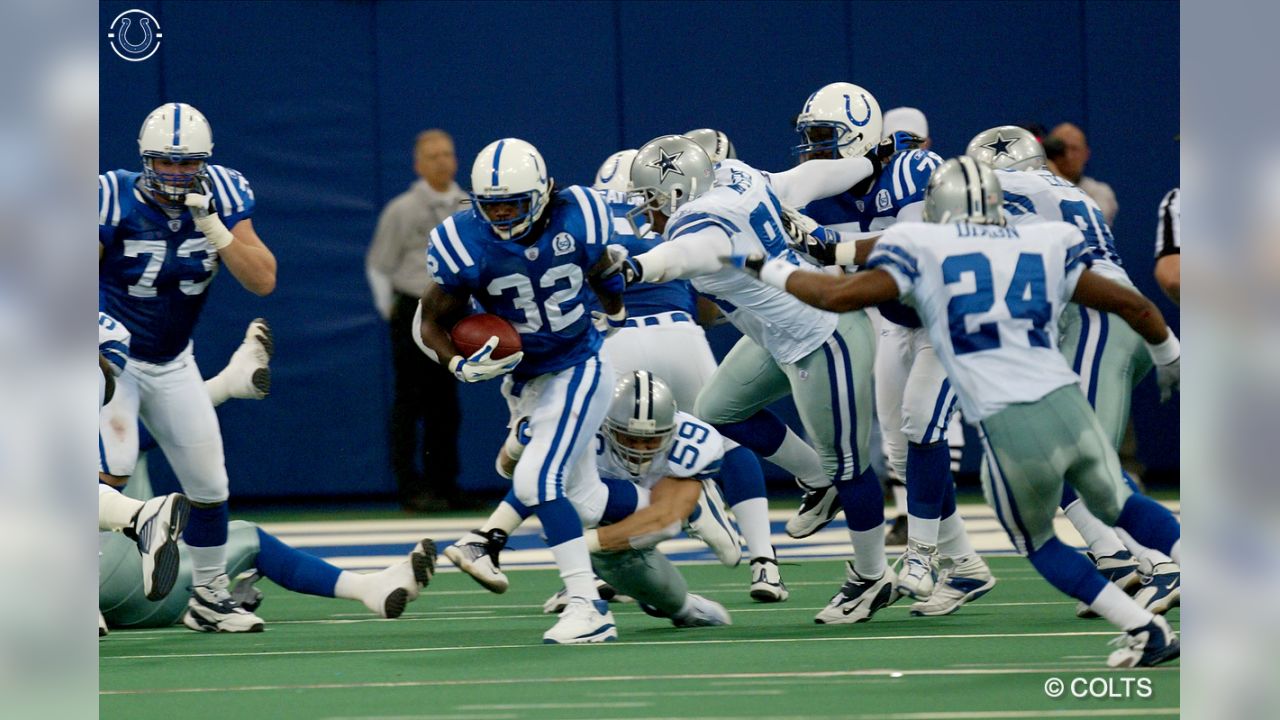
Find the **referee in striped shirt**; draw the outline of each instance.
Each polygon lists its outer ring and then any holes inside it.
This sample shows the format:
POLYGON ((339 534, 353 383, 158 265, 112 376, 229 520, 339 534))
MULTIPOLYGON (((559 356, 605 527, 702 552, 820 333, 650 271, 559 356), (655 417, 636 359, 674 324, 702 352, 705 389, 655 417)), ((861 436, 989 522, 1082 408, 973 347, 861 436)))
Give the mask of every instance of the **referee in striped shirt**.
POLYGON ((1174 188, 1162 200, 1159 210, 1159 218, 1156 242, 1156 262, 1154 274, 1156 280, 1168 297, 1176 303, 1180 305, 1180 188, 1174 188))

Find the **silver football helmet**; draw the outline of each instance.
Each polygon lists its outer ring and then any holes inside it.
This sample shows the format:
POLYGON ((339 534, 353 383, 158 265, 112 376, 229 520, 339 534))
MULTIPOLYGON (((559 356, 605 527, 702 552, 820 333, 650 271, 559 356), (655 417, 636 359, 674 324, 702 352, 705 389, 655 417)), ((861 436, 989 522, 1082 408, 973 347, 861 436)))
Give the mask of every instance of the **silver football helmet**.
POLYGON ((684 136, 698 143, 708 155, 713 163, 718 163, 726 159, 737 159, 736 151, 731 141, 724 132, 710 128, 702 128, 685 132, 684 136))
POLYGON ((667 384, 647 371, 634 371, 618 380, 614 388, 614 394, 604 424, 606 448, 631 473, 638 476, 644 473, 656 458, 667 452, 673 438, 677 405, 667 384))
POLYGON ((1037 170, 1045 167, 1045 154, 1043 146, 1030 131, 1016 126, 1000 126, 983 131, 975 136, 967 146, 965 155, 995 169, 1022 170, 1037 170))
POLYGON ((924 222, 943 223, 965 221, 977 224, 1005 225, 1002 209, 1003 193, 995 173, 991 168, 967 156, 949 159, 933 172, 925 192, 923 215, 924 222))
POLYGON ((632 191, 640 196, 640 204, 626 215, 639 236, 641 224, 636 219, 642 214, 660 212, 669 217, 684 204, 702 195, 714 186, 713 162, 698 143, 682 135, 665 135, 650 141, 641 148, 632 163, 630 175, 632 191))

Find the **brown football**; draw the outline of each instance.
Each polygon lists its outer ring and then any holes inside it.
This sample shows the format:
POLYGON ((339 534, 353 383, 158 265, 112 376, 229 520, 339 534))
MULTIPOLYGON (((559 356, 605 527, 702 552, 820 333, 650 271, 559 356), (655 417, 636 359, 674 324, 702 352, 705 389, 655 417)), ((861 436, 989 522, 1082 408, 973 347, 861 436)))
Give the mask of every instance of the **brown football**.
POLYGON ((497 336, 500 342, 490 357, 500 359, 522 350, 522 345, 519 334, 511 324, 502 318, 495 315, 482 313, 467 316, 457 323, 450 332, 453 342, 463 356, 469 356, 479 350, 490 337, 497 336))

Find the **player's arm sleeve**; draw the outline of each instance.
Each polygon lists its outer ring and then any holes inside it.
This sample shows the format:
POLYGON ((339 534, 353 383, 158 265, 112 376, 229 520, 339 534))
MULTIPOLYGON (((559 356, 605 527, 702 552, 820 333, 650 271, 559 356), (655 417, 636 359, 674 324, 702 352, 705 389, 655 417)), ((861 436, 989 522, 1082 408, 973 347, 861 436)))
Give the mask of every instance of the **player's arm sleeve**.
POLYGON ((242 220, 251 218, 254 212, 256 202, 253 190, 245 177, 235 170, 218 165, 209 165, 208 170, 217 201, 218 212, 227 228, 232 229, 242 220))
POLYGON ((867 269, 882 270, 892 278, 898 289, 899 298, 906 297, 914 288, 920 277, 918 263, 912 245, 898 233, 887 232, 873 247, 865 265, 867 269))
POLYGON ((695 277, 720 271, 723 258, 732 254, 733 246, 727 231, 714 221, 689 223, 681 228, 667 241, 660 244, 655 248, 635 258, 643 272, 641 280, 645 282, 664 282, 670 280, 695 277))
POLYGON ((874 168, 871 162, 862 156, 835 160, 810 160, 790 170, 768 174, 771 186, 781 202, 792 207, 803 207, 816 200, 836 195, 849 189, 874 174, 874 168))
POLYGON ((615 241, 611 214, 600 193, 589 188, 574 185, 567 189, 576 202, 581 213, 584 227, 583 240, 583 248, 589 265, 596 263, 605 252, 608 245, 615 241))
POLYGON ((1159 208, 1159 216, 1155 249, 1155 255, 1156 259, 1173 254, 1180 254, 1180 219, 1175 210, 1178 199, 1179 189, 1173 189, 1163 199, 1159 208))
POLYGON ((1077 228, 1071 227, 1064 242, 1066 246, 1063 264, 1064 278, 1061 289, 1061 298, 1063 302, 1070 302, 1075 292, 1076 286, 1084 270, 1088 269, 1092 263, 1092 254, 1081 232, 1077 228))

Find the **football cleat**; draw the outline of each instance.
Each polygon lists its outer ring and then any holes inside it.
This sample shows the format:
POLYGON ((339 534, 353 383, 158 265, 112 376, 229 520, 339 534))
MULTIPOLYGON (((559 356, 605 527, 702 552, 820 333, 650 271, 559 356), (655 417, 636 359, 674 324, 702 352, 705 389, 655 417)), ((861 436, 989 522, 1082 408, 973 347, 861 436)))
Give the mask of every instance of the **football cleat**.
POLYGON ((914 616, 938 616, 951 614, 965 604, 981 597, 994 588, 996 581, 985 561, 976 553, 969 556, 959 564, 948 558, 943 558, 932 595, 925 601, 913 603, 909 613, 914 616))
POLYGON ((1145 609, 1157 615, 1163 615, 1171 609, 1180 605, 1180 568, 1171 561, 1158 563, 1153 567, 1145 558, 1139 563, 1144 571, 1140 587, 1134 594, 1134 600, 1145 609))
POLYGON ((1112 652, 1108 658, 1108 666, 1115 668, 1140 667, 1153 666, 1178 658, 1180 653, 1180 646, 1178 637, 1163 617, 1157 615, 1146 625, 1129 631, 1110 642, 1121 647, 1112 652))
MULTIPOLYGON (((565 608, 570 598, 566 589, 562 588, 544 602, 543 609, 543 614, 560 614, 565 608)), ((624 602, 629 599, 618 594, 615 588, 598 576, 594 578, 597 591, 601 599, 607 602, 624 602)))
POLYGON ((750 588, 750 595, 753 600, 764 603, 783 602, 789 597, 789 592, 781 579, 778 564, 774 558, 758 557, 751 560, 751 572, 752 582, 750 588))
POLYGON ((671 619, 676 628, 704 627, 732 625, 731 618, 727 610, 720 604, 697 594, 690 593, 684 610, 671 619))
POLYGON ((879 610, 892 604, 898 600, 899 596, 895 588, 897 580, 894 570, 889 566, 880 578, 872 580, 864 579, 854 571, 852 562, 846 560, 847 572, 847 580, 825 608, 816 615, 814 621, 818 624, 848 624, 868 621, 879 610))
POLYGON ((220 574, 207 585, 201 585, 193 587, 187 610, 183 617, 183 624, 193 630, 201 632, 261 632, 265 625, 259 617, 236 604, 228 591, 229 581, 226 574, 220 574))
POLYGON ((834 486, 828 486, 824 488, 812 489, 802 483, 797 478, 797 482, 805 491, 801 505, 794 516, 786 522, 786 531, 789 536, 798 539, 810 536, 824 528, 828 524, 841 512, 842 508, 839 502, 838 494, 834 486))
POLYGON ((922 544, 909 539, 906 552, 900 558, 901 568, 897 573, 897 584, 895 588, 900 595, 920 601, 927 600, 932 593, 935 585, 934 557, 936 553, 936 547, 922 544))
POLYGON ((369 576, 370 590, 361 600, 367 607, 382 618, 394 619, 402 615, 408 603, 419 598, 421 589, 428 584, 434 572, 436 553, 434 542, 430 539, 423 539, 414 549, 408 558, 369 576))
MULTIPOLYGON (((1111 555, 1099 557, 1095 556, 1091 553, 1086 553, 1107 580, 1128 593, 1134 592, 1141 581, 1138 564, 1127 550, 1121 550, 1111 555)), ((1078 602, 1076 609, 1077 617, 1086 619, 1100 617, 1089 607, 1088 603, 1078 602)))
POLYGON ((255 612, 261 604, 263 597, 263 592, 254 586, 263 577, 257 570, 253 570, 239 575, 236 583, 232 588, 230 592, 233 601, 242 608, 250 612, 255 612))
POLYGON ((257 318, 249 324, 243 341, 233 354, 227 366, 219 375, 224 377, 230 397, 242 399, 263 399, 269 394, 271 381, 271 372, 269 364, 274 352, 273 336, 268 322, 262 318, 257 318))
POLYGON ((144 594, 148 600, 156 601, 168 596, 178 576, 179 564, 179 554, 177 542, 187 521, 190 510, 190 503, 184 495, 175 493, 153 498, 145 502, 135 517, 129 535, 136 542, 142 561, 144 594))
POLYGON ((703 490, 699 497, 697 507, 699 511, 693 514, 698 519, 684 523, 684 530, 688 536, 700 540, 710 548, 723 565, 727 567, 735 567, 739 565, 742 557, 742 538, 728 515, 723 497, 715 481, 708 479, 701 480, 703 490))
POLYGON ((99 618, 98 635, 100 638, 106 636, 108 633, 108 627, 104 617, 100 610, 99 614, 99 618))
POLYGON ((617 637, 616 624, 605 600, 592 600, 579 596, 568 598, 565 608, 560 614, 558 622, 543 635, 544 644, 579 644, 615 641, 617 637))
POLYGON ((903 546, 907 544, 908 540, 908 519, 906 515, 897 515, 892 524, 886 533, 886 539, 885 541, 887 546, 903 546))
POLYGON ((496 529, 487 532, 473 530, 445 549, 444 554, 456 566, 490 591, 498 594, 505 593, 509 587, 509 579, 500 569, 499 554, 506 544, 508 536, 504 530, 496 529))

